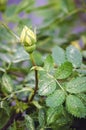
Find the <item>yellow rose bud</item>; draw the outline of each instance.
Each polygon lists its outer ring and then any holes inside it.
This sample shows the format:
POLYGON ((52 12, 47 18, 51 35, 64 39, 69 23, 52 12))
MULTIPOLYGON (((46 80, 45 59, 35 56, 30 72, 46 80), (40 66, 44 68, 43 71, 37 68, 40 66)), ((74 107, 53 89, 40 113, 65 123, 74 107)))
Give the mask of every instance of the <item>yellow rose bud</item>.
POLYGON ((25 26, 22 31, 21 33, 20 40, 23 44, 26 51, 30 53, 34 51, 36 47, 35 43, 36 45, 36 34, 26 26, 25 26))

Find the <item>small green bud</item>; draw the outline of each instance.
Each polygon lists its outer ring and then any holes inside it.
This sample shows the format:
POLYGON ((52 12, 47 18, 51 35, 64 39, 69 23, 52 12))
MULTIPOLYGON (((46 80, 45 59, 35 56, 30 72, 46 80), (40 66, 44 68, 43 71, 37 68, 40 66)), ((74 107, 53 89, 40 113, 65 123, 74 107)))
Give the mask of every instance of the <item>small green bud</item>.
POLYGON ((36 45, 35 44, 31 46, 24 46, 25 50, 29 53, 31 53, 36 49, 36 45))
POLYGON ((21 43, 23 43, 25 49, 28 53, 32 53, 36 48, 36 34, 26 26, 25 26, 22 31, 21 34, 20 39, 21 43))

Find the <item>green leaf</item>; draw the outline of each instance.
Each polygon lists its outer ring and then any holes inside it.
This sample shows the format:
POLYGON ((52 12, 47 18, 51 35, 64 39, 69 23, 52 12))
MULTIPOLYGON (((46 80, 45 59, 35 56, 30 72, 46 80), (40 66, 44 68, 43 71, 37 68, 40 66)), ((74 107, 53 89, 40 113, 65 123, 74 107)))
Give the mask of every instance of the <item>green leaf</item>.
POLYGON ((39 90, 38 91, 39 95, 47 96, 48 95, 52 93, 56 88, 56 84, 55 80, 46 73, 43 73, 40 79, 39 80, 39 90))
POLYGON ((2 77, 2 91, 7 93, 11 93, 13 90, 13 84, 11 78, 6 74, 5 73, 2 77))
POLYGON ((66 62, 64 63, 60 66, 58 67, 55 73, 55 77, 58 79, 64 79, 70 76, 72 72, 72 70, 73 68, 71 63, 70 62, 66 62))
POLYGON ((9 120, 9 116, 5 109, 1 108, 0 109, 0 129, 4 127, 4 126, 7 122, 9 120))
POLYGON ((33 55, 34 61, 36 65, 41 66, 43 63, 42 55, 37 51, 34 51, 32 55, 33 55))
POLYGON ((66 1, 61 0, 61 4, 62 2, 61 7, 63 11, 63 12, 67 13, 74 10, 75 9, 75 5, 74 1, 64 0, 66 1))
POLYGON ((54 108, 49 108, 47 112, 47 123, 48 125, 54 122, 59 118, 60 118, 61 113, 62 115, 63 107, 61 106, 54 108))
POLYGON ((34 125, 33 119, 28 115, 25 115, 25 124, 28 130, 35 130, 34 125))
POLYGON ((0 71, 3 72, 5 72, 5 69, 1 67, 0 66, 0 71))
POLYGON ((66 84, 66 90, 71 93, 77 93, 86 92, 86 77, 79 77, 75 79, 74 79, 66 84))
POLYGON ((14 119, 13 126, 12 130, 17 130, 16 125, 16 121, 14 119))
POLYGON ((10 112, 10 106, 9 108, 8 102, 4 101, 1 101, 0 104, 0 108, 2 108, 7 112, 8 116, 10 112))
POLYGON ((12 58, 10 54, 8 53, 0 53, 0 59, 6 63, 11 63, 12 58))
POLYGON ((39 110, 38 114, 38 118, 40 126, 40 127, 44 127, 45 125, 45 112, 43 108, 39 110))
POLYGON ((70 117, 72 116, 69 116, 68 112, 66 116, 65 112, 64 115, 62 112, 62 116, 61 114, 60 118, 57 119, 54 125, 55 130, 71 130, 70 127, 72 124, 73 118, 70 117))
POLYGON ((34 71, 30 71, 32 72, 28 73, 28 76, 27 74, 24 80, 25 83, 28 83, 28 86, 30 86, 34 87, 35 82, 34 71))
POLYGON ((60 4, 61 8, 60 6, 61 10, 65 13, 68 13, 67 2, 62 0, 60 0, 60 4))
POLYGON ((52 51, 52 56, 54 60, 57 65, 60 65, 66 61, 65 55, 65 51, 61 48, 57 46, 53 48, 52 51))
POLYGON ((53 59, 51 55, 48 55, 46 59, 45 58, 44 66, 44 70, 48 72, 51 72, 54 66, 54 64, 53 59))
POLYGON ((72 121, 72 119, 65 116, 59 116, 61 117, 57 119, 53 127, 54 127, 55 130, 71 130, 70 127, 72 124, 73 119, 72 121))
POLYGON ((13 13, 15 13, 16 7, 16 5, 13 5, 9 6, 8 8, 8 5, 5 13, 5 14, 8 18, 9 17, 13 16, 13 13))
POLYGON ((76 95, 82 100, 82 101, 86 106, 86 94, 84 93, 80 93, 76 95))
POLYGON ((43 108, 42 107, 39 103, 39 102, 34 100, 33 99, 32 104, 39 109, 43 108))
POLYGON ((47 106, 52 107, 58 107, 59 106, 64 102, 65 98, 65 93, 61 90, 56 90, 55 92, 47 97, 46 102, 47 106))
POLYGON ((66 54, 68 61, 72 63, 75 68, 77 68, 81 66, 82 62, 82 56, 79 50, 73 46, 71 44, 68 48, 67 46, 66 53, 66 54))
POLYGON ((7 102, 5 101, 1 101, 0 104, 0 129, 4 127, 4 126, 7 122, 9 120, 10 110, 10 109, 7 102))
POLYGON ((77 72, 83 75, 86 75, 86 69, 76 69, 77 72))
POLYGON ((17 49, 16 52, 12 61, 14 63, 18 63, 22 61, 28 60, 29 59, 29 55, 28 54, 24 49, 25 48, 21 47, 17 49), (21 52, 22 52, 22 53, 21 54, 21 52))
POLYGON ((18 5, 17 7, 16 5, 16 13, 21 13, 19 12, 25 11, 26 13, 26 10, 32 10, 32 7, 34 0, 31 0, 28 4, 28 1, 21 1, 18 5), (29 9, 28 7, 29 5, 29 9))
MULTIPOLYGON (((17 130, 16 123, 16 121, 14 119, 13 125, 9 127, 9 129, 7 130, 17 130)), ((22 129, 21 128, 21 130, 22 130, 22 129)))
POLYGON ((86 108, 81 100, 76 96, 72 95, 68 95, 66 99, 66 105, 68 112, 76 117, 82 118, 86 116, 86 108))

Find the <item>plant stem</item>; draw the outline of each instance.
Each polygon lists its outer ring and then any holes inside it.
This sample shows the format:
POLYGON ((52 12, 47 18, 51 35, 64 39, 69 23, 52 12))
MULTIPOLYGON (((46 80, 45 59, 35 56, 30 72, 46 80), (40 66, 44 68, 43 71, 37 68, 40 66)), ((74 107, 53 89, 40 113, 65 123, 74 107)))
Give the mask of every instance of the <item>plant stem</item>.
POLYGON ((14 37, 18 40, 19 43, 20 41, 20 40, 19 36, 18 36, 13 32, 11 30, 5 23, 1 22, 0 23, 3 27, 4 26, 5 29, 14 37))
POLYGON ((70 12, 66 15, 65 15, 61 18, 59 20, 57 16, 56 18, 52 20, 50 24, 44 27, 41 27, 40 30, 42 30, 46 29, 46 30, 50 28, 53 24, 59 24, 66 20, 67 18, 81 12, 85 12, 85 9, 81 8, 77 8, 79 9, 76 9, 70 12))
POLYGON ((15 91, 9 95, 2 99, 2 101, 3 101, 14 96, 15 94, 20 93, 26 91, 31 91, 32 93, 33 89, 31 88, 24 88, 21 90, 15 91))
MULTIPOLYGON (((34 96, 35 96, 38 89, 38 72, 35 68, 34 70, 35 72, 35 86, 33 94, 31 96, 29 101, 31 102, 34 98, 34 96)), ((33 66, 36 66, 32 53, 31 52, 30 56, 33 66)))
POLYGON ((23 118, 22 115, 21 111, 20 113, 13 112, 13 113, 8 121, 5 125, 1 130, 8 130, 8 129, 11 125, 11 123, 12 125, 15 120, 20 120, 18 119, 23 118))
POLYGON ((31 102, 33 100, 36 93, 38 89, 38 72, 39 71, 35 70, 35 85, 34 92, 31 97, 30 100, 31 102))
POLYGON ((47 72, 48 76, 49 76, 53 78, 59 86, 64 92, 66 92, 62 86, 61 85, 56 78, 48 73, 47 72))

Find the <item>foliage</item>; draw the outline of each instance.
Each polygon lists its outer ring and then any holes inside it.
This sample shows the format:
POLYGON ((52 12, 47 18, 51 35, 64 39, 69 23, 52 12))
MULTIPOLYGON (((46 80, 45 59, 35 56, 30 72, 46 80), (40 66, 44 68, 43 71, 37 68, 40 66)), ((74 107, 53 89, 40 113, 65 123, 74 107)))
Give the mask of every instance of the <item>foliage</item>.
POLYGON ((33 130, 71 130, 71 128, 74 118, 78 117, 79 118, 86 118, 86 67, 85 63, 84 58, 86 58, 85 49, 85 45, 86 41, 85 36, 85 32, 77 34, 72 34, 71 29, 75 27, 75 23, 79 20, 78 13, 86 11, 82 8, 76 8, 74 1, 66 0, 65 1, 61 0, 57 1, 58 0, 49 1, 43 6, 35 7, 35 0, 26 1, 22 0, 18 5, 12 5, 5 7, 2 13, 3 18, 6 23, 2 21, 0 27, 0 130, 24 130, 28 129, 33 130), (27 52, 23 46, 20 41, 20 36, 22 29, 24 25, 31 26, 32 24, 31 19, 26 18, 22 18, 17 15, 23 11, 27 14, 35 13, 37 15, 43 16, 43 22, 37 29, 37 37, 36 50, 27 52), (15 23, 15 27, 11 30, 7 25, 12 22, 15 23), (83 41, 84 47, 80 47, 79 43, 80 39, 83 41))

